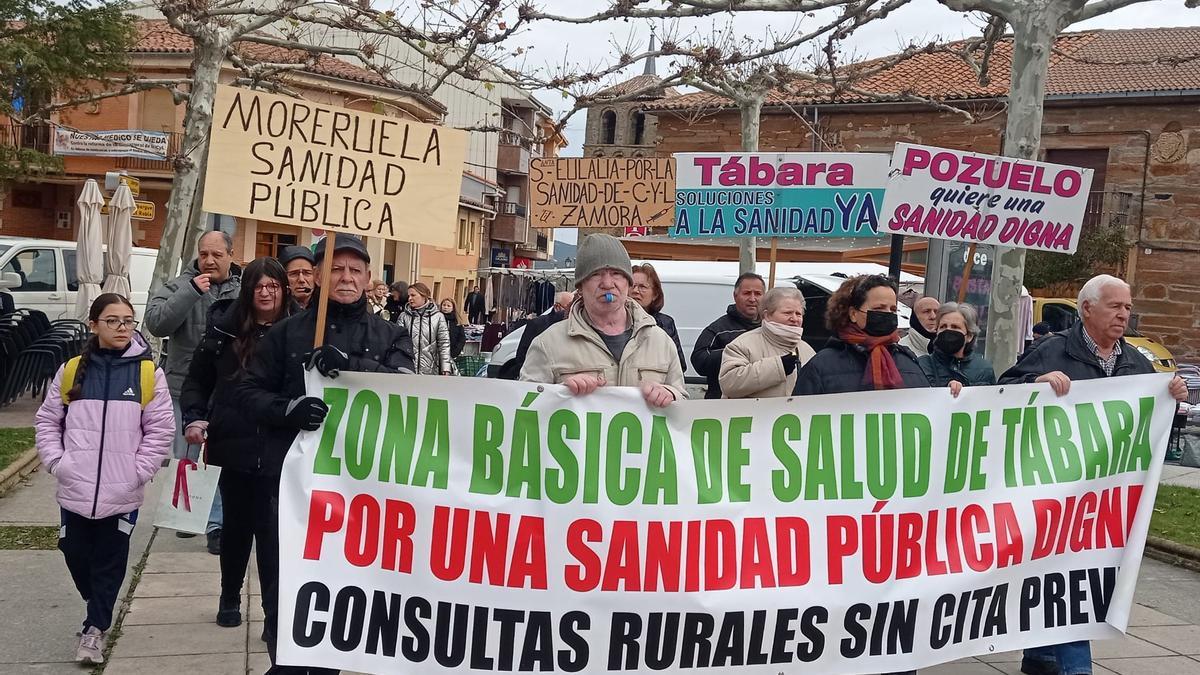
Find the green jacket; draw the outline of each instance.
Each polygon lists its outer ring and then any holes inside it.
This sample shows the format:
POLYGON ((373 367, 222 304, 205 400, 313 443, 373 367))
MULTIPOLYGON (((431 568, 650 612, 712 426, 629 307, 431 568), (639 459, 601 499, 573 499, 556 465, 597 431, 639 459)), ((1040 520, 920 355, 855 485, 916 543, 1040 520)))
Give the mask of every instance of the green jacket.
POLYGON ((930 354, 919 358, 918 363, 933 387, 943 387, 948 385, 951 380, 956 380, 967 386, 983 386, 996 384, 996 378, 992 364, 982 357, 974 353, 968 353, 962 360, 935 350, 931 350, 930 354))

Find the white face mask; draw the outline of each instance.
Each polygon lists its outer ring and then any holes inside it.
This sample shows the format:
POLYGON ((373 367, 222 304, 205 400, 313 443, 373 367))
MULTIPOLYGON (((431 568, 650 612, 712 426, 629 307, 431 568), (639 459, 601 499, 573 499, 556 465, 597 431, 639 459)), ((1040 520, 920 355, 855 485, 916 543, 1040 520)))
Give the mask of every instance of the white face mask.
POLYGON ((782 342, 794 348, 801 342, 803 334, 803 326, 794 326, 767 320, 761 323, 763 330, 782 342))

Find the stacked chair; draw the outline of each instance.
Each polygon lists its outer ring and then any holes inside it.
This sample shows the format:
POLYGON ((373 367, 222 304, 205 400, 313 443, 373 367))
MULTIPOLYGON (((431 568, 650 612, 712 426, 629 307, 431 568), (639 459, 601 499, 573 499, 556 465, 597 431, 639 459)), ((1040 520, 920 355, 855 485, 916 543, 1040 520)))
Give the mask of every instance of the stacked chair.
POLYGON ((85 323, 75 320, 62 320, 50 322, 43 311, 20 309, 0 316, 0 407, 9 405, 26 393, 36 399, 43 397, 47 386, 61 365, 68 359, 79 354, 89 336, 89 330, 85 323))

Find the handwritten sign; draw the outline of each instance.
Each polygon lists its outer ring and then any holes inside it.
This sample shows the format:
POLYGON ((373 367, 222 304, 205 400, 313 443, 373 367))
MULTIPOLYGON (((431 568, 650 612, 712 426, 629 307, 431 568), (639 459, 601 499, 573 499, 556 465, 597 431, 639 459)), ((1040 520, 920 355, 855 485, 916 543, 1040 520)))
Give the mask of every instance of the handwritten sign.
POLYGON ((886 155, 863 153, 744 153, 692 153, 676 155, 678 175, 675 222, 670 232, 671 237, 877 237, 877 215, 887 178, 888 159, 886 155))
POLYGON ((882 231, 888 233, 1070 253, 1076 251, 1093 175, 1093 170, 1026 160, 900 143, 896 147, 881 215, 882 231))
POLYGON ((222 85, 217 91, 203 205, 206 211, 330 231, 449 247, 453 245, 459 195, 468 134, 463 131, 222 85))
POLYGON ((537 227, 619 228, 665 226, 671 224, 674 195, 674 161, 670 158, 539 158, 531 163, 529 180, 532 206, 531 225, 537 227))

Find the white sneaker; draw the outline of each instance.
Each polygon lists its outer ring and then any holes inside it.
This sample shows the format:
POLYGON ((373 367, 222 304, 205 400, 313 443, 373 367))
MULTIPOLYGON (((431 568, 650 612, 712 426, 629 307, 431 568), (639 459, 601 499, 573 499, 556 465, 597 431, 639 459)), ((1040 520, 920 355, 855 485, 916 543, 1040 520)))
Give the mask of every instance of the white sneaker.
POLYGON ((76 662, 87 664, 98 665, 104 663, 105 636, 100 630, 94 627, 88 627, 86 631, 80 634, 76 657, 76 662))

